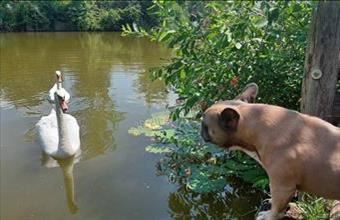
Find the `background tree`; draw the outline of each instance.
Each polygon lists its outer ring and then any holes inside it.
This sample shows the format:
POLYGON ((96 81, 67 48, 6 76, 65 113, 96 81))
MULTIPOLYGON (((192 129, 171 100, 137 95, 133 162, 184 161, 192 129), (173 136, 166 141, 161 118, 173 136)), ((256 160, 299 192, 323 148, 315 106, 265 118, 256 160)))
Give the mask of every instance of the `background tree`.
POLYGON ((340 74, 340 2, 334 1, 327 2, 320 2, 317 7, 314 14, 310 32, 308 49, 306 51, 304 72, 305 72, 302 90, 302 97, 301 108, 302 112, 320 117, 326 120, 332 120, 332 115, 337 114, 337 121, 331 121, 334 123, 339 123, 340 109, 334 108, 336 103, 334 103, 336 96, 340 97, 339 91, 336 91, 337 81, 340 74))
POLYGON ((102 1, 98 0, 90 1, 80 0, 60 1, 56 0, 46 1, 10 1, 6 0, 0 2, 0 31, 48 31, 63 30, 86 31, 120 31, 122 26, 126 24, 136 24, 147 29, 159 23, 156 15, 148 13, 147 9, 153 4, 151 0, 147 1, 102 1))
POLYGON ((243 1, 227 2, 214 1, 208 2, 191 2, 157 1, 152 8, 157 14, 161 21, 161 25, 155 28, 151 33, 152 39, 164 42, 174 49, 175 55, 169 64, 153 72, 153 78, 163 78, 168 85, 174 89, 179 96, 181 101, 173 113, 174 118, 178 117, 180 112, 187 113, 199 104, 210 104, 217 100, 233 98, 248 82, 255 82, 260 86, 259 102, 275 104, 298 110, 303 73, 303 64, 306 40, 313 4, 307 1, 301 2, 286 1, 268 2, 243 1))
MULTIPOLYGON (((313 20, 310 31, 308 47, 306 51, 304 71, 304 76, 302 88, 302 94, 301 111, 305 113, 319 117, 338 125, 340 121, 340 110, 338 100, 340 97, 339 85, 340 65, 340 2, 334 1, 320 1, 313 15, 313 20)), ((330 217, 331 220, 340 219, 340 201, 333 201, 330 217)))

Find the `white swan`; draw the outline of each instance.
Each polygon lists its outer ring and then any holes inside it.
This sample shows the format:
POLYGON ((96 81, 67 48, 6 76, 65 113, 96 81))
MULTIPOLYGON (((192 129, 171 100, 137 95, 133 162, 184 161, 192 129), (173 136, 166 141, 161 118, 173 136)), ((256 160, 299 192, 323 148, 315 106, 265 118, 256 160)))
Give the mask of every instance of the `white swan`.
POLYGON ((56 75, 57 79, 55 84, 54 85, 49 91, 48 101, 51 103, 54 103, 55 99, 54 101, 54 94, 57 90, 58 88, 62 90, 63 90, 64 94, 65 94, 65 98, 66 102, 68 102, 70 98, 70 94, 62 87, 62 76, 60 71, 56 71, 56 75))
POLYGON ((39 141, 43 151, 48 155, 54 158, 59 159, 64 159, 74 155, 80 150, 79 126, 76 119, 72 116, 64 112, 68 109, 66 98, 67 98, 67 94, 61 86, 61 77, 60 80, 57 84, 57 88, 54 93, 54 97, 53 101, 55 105, 55 111, 53 108, 48 116, 43 116, 36 125, 37 132, 39 141))

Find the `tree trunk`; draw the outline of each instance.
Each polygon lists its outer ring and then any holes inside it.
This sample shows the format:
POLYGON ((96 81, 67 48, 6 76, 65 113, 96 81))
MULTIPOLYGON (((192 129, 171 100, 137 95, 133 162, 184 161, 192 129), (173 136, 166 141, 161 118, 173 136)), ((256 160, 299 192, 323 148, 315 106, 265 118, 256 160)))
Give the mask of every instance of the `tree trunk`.
POLYGON ((309 44, 306 52, 303 83, 302 88, 302 92, 301 111, 308 114, 316 116, 328 121, 332 120, 333 107, 336 91, 336 84, 340 70, 340 2, 336 1, 320 1, 314 13, 309 39, 309 44))
MULTIPOLYGON (((339 121, 334 121, 335 116, 339 116, 339 113, 335 111, 337 102, 335 96, 340 97, 340 92, 336 92, 337 80, 339 79, 340 71, 340 2, 336 1, 320 1, 314 13, 309 39, 309 44, 306 52, 303 83, 302 88, 302 92, 301 111, 308 114, 313 115, 334 123, 339 123, 339 121)), ((334 202, 331 208, 330 219, 340 219, 340 214, 339 201, 334 201, 334 202)))

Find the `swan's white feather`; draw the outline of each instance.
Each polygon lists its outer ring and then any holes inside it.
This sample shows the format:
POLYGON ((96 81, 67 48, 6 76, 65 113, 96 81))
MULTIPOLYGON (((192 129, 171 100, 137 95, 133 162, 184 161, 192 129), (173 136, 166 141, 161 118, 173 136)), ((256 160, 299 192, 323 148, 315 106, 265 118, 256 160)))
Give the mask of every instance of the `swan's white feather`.
POLYGON ((65 124, 67 128, 68 136, 70 139, 70 146, 67 146, 67 152, 58 151, 59 138, 58 131, 58 126, 56 113, 54 109, 52 109, 49 115, 42 117, 36 125, 38 136, 41 146, 44 152, 49 155, 56 158, 64 158, 75 154, 80 148, 79 126, 76 119, 72 116, 68 114, 64 114, 65 124))

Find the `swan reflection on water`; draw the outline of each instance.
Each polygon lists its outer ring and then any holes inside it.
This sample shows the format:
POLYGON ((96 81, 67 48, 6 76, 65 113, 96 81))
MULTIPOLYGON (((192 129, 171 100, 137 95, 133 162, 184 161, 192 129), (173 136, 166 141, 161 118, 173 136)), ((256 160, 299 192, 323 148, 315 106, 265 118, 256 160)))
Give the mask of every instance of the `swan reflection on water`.
POLYGON ((42 151, 42 156, 41 161, 42 165, 48 168, 51 168, 60 167, 62 171, 64 179, 66 197, 69 210, 71 214, 75 214, 77 213, 79 209, 76 203, 75 198, 74 177, 73 173, 74 165, 75 164, 79 162, 80 158, 81 151, 79 150, 76 154, 67 158, 63 159, 55 159, 43 152, 42 151))

